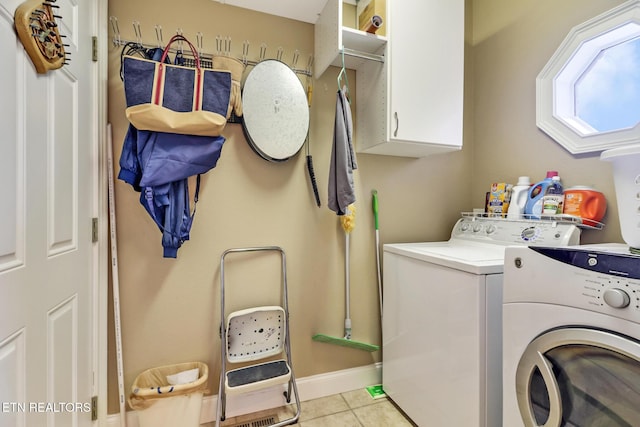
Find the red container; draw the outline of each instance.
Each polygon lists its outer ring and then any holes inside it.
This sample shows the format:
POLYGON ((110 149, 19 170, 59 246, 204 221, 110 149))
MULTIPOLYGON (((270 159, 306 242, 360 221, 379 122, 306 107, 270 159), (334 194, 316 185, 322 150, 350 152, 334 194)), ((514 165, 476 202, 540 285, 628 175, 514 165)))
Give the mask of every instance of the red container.
POLYGON ((564 204, 563 213, 575 216, 582 218, 584 225, 593 225, 601 221, 605 214, 606 210, 606 198, 602 193, 592 188, 584 186, 575 186, 564 191, 564 204))

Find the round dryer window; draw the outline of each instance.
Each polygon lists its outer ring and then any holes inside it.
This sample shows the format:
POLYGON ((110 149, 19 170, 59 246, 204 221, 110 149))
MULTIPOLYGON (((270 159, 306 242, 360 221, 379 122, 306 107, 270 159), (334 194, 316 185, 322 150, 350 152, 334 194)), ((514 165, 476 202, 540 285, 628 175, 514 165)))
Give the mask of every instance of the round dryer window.
POLYGON ((295 155, 302 147, 305 141, 309 127, 309 108, 306 94, 303 86, 296 74, 285 64, 277 60, 265 60, 258 63, 249 73, 244 83, 242 92, 243 114, 243 130, 250 145, 260 156, 269 161, 284 161, 295 155))

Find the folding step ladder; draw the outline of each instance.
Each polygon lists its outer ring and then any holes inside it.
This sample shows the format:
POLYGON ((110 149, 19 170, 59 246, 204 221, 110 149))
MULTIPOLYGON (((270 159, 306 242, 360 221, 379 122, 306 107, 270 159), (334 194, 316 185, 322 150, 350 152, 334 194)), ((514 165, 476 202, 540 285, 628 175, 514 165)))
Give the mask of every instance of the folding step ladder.
POLYGON ((284 395, 288 404, 291 400, 292 390, 295 396, 296 412, 293 417, 270 425, 269 427, 278 427, 297 423, 300 415, 300 402, 291 362, 287 281, 285 252, 279 247, 273 246, 229 249, 222 253, 220 264, 220 288, 221 322, 220 330, 221 346, 221 366, 217 408, 216 427, 226 418, 226 396, 250 392, 282 384, 289 383, 284 395), (257 252, 260 251, 274 251, 280 253, 282 274, 281 306, 264 306, 248 308, 230 313, 225 320, 225 257, 235 253, 257 252), (242 364, 241 367, 227 371, 227 364, 242 364), (273 360, 277 355, 284 356, 280 359, 273 360))

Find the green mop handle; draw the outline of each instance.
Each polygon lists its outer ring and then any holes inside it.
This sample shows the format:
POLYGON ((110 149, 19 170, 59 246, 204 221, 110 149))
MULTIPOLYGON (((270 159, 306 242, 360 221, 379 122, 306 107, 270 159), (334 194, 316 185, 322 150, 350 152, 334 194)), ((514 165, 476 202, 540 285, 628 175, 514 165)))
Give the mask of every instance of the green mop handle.
POLYGON ((372 192, 372 206, 374 215, 375 233, 376 256, 377 278, 378 286, 379 306, 381 317, 383 312, 382 282, 380 261, 379 236, 378 204, 377 190, 373 189, 372 192))
POLYGON ((372 205, 374 216, 375 229, 377 230, 379 229, 378 212, 378 203, 377 190, 373 190, 372 193, 372 205))

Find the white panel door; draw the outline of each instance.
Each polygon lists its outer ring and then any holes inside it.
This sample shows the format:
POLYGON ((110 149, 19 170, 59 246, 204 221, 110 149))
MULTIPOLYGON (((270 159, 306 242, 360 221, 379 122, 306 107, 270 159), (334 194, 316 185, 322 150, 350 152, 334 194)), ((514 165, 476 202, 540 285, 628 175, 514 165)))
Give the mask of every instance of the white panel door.
POLYGON ((96 108, 94 72, 96 67, 91 58, 92 17, 96 12, 95 0, 57 0, 55 13, 63 17, 57 21, 72 59, 69 65, 42 75, 38 74, 15 34, 12 15, 21 0, 0 0, 0 51, 3 59, 0 83, 0 310, 0 426, 50 426, 71 427, 91 425, 90 405, 92 390, 93 362, 92 263, 91 216, 95 195, 93 191, 96 108))

